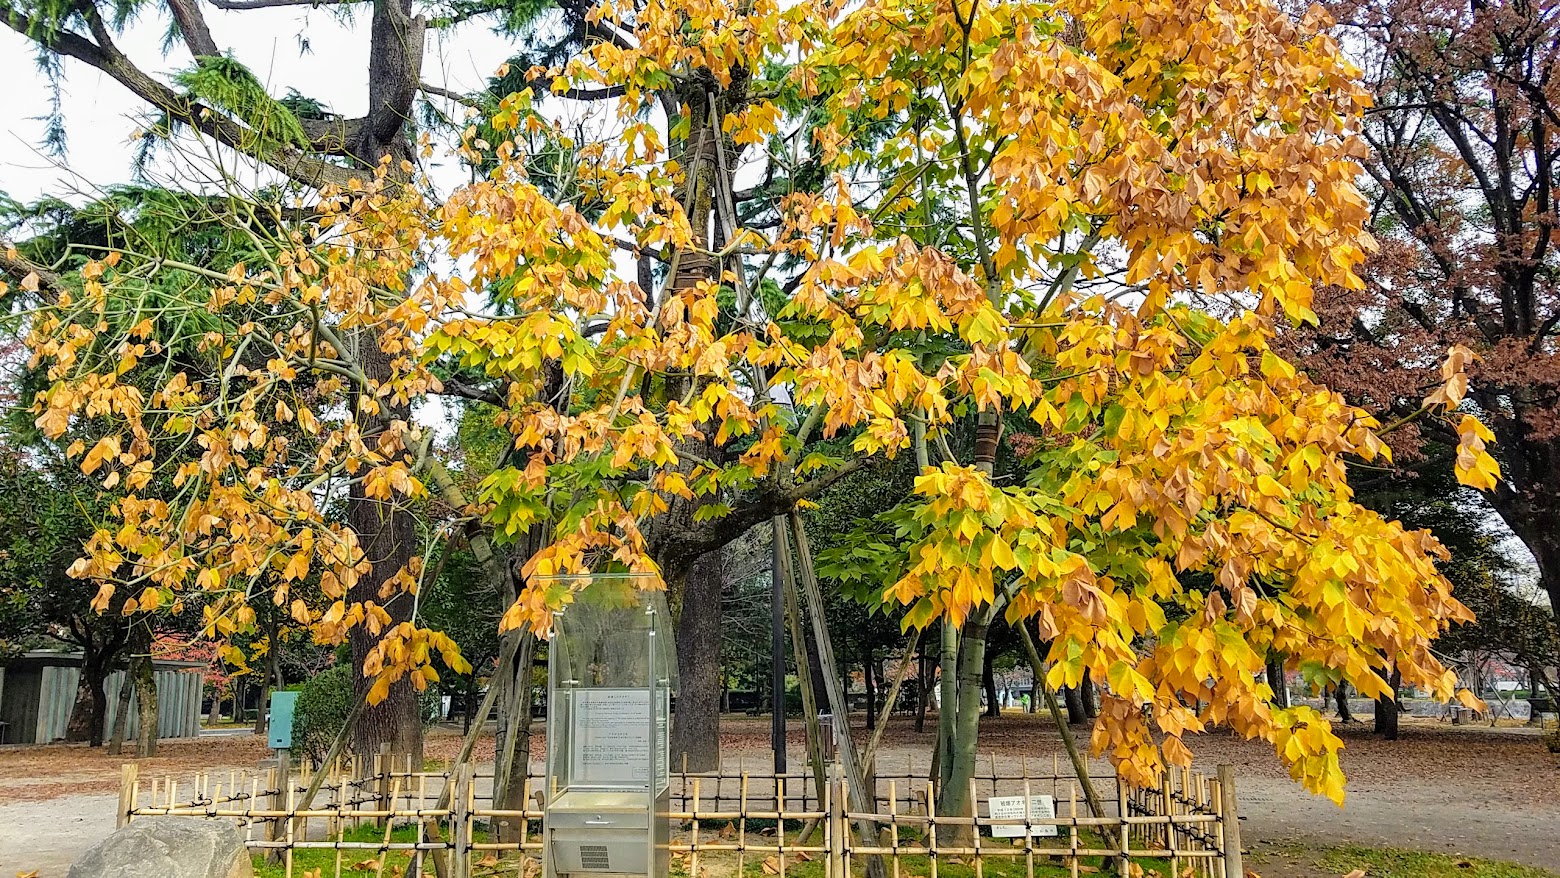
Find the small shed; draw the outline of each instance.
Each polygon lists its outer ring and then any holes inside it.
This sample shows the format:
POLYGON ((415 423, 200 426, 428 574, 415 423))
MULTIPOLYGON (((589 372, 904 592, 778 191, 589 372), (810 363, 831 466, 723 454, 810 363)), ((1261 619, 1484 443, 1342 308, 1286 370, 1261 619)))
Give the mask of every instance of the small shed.
MULTIPOLYGON (((63 739, 73 711, 81 675, 82 653, 37 650, 26 653, 0 667, 0 744, 51 743, 63 739)), ((204 663, 196 661, 153 660, 159 705, 159 738, 190 738, 199 735, 204 663)), ((104 732, 105 738, 113 729, 119 704, 119 688, 127 683, 127 672, 122 668, 114 670, 106 680, 107 710, 104 732)), ((126 736, 137 736, 139 720, 136 695, 132 687, 126 736)))

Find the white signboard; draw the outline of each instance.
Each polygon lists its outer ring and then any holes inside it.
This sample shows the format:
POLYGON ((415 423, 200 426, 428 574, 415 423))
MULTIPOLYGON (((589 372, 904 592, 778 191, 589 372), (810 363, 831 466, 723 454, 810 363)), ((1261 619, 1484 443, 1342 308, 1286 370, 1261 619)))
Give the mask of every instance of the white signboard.
MULTIPOLYGON (((1025 798, 1021 796, 1008 797, 993 797, 988 800, 988 816, 995 820, 1025 820, 1025 798)), ((1029 796, 1027 819, 1055 818, 1054 798, 1050 795, 1029 796)), ((999 838, 1015 838, 1024 836, 1025 825, 1019 823, 1004 825, 992 825, 992 836, 999 838)), ((1028 829, 1031 837, 1045 836, 1053 837, 1058 835, 1058 826, 1052 824, 1030 825, 1028 829)))
POLYGON ((619 689, 599 688, 575 690, 572 694, 572 744, 573 782, 583 784, 644 785, 649 781, 650 763, 650 693, 642 689, 619 689))

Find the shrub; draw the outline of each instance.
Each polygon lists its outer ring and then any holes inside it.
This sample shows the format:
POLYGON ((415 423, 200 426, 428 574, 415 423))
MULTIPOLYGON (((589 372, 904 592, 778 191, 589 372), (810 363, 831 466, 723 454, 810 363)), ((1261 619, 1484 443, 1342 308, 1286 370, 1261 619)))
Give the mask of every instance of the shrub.
MULTIPOLYGON (((338 663, 326 671, 313 677, 302 685, 295 711, 293 734, 294 752, 317 763, 323 762, 345 722, 354 702, 352 669, 349 663, 338 663)), ((420 714, 425 727, 438 721, 442 702, 441 696, 433 686, 419 695, 420 714)))
POLYGON ((295 752, 317 763, 323 761, 345 723, 353 703, 353 684, 350 665, 338 664, 308 680, 301 688, 295 711, 293 738, 295 752))

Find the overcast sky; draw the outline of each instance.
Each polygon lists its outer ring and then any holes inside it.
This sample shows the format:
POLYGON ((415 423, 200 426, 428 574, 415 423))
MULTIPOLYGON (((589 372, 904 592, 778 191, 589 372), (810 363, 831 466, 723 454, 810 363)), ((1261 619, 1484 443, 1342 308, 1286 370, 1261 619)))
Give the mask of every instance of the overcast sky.
MULTIPOLYGON (((50 84, 36 65, 34 45, 8 28, 0 27, 0 80, 8 84, 0 96, 0 191, 24 203, 44 194, 68 195, 132 179, 133 137, 145 117, 145 104, 108 76, 74 59, 66 59, 63 106, 69 149, 62 162, 43 153, 44 117, 50 110, 50 84)), ((330 10, 302 7, 226 12, 202 4, 217 44, 227 47, 280 97, 292 87, 348 117, 363 114, 367 105, 368 7, 362 7, 355 21, 343 23, 330 10), (306 53, 299 45, 305 38, 310 46, 306 53)), ((491 33, 485 25, 468 23, 449 32, 429 33, 423 80, 463 93, 477 89, 510 54, 510 42, 491 33)), ((145 70, 166 82, 169 74, 188 67, 192 59, 181 45, 165 57, 160 49, 167 17, 161 12, 133 24, 116 41, 122 51, 145 70)), ((442 169, 457 177, 460 171, 447 162, 442 169)))

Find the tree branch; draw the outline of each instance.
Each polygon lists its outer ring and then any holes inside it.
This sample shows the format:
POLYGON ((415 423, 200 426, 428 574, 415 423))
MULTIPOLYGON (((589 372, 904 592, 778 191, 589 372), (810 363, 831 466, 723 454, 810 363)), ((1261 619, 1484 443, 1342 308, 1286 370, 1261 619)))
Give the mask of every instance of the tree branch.
POLYGON ((37 276, 37 293, 52 304, 66 288, 60 275, 45 267, 32 262, 18 253, 11 242, 0 239, 0 274, 12 278, 15 283, 21 284, 30 276, 37 276))
POLYGON ((295 147, 261 144, 254 133, 232 117, 179 93, 151 76, 134 64, 114 46, 103 23, 93 10, 85 15, 98 43, 69 30, 47 28, 8 3, 0 3, 0 20, 17 33, 57 53, 83 62, 110 76, 138 97, 182 123, 245 155, 268 164, 297 182, 313 186, 332 184, 343 186, 361 173, 316 158, 295 147))
POLYGON ((448 395, 469 400, 487 403, 501 409, 507 408, 507 401, 495 391, 474 386, 455 379, 451 379, 442 382, 444 395, 448 395))
POLYGON ((282 7, 306 6, 317 7, 331 5, 343 5, 368 2, 370 0, 208 0, 216 8, 228 11, 235 11, 282 7))
POLYGON ((447 99, 459 104, 478 110, 482 109, 481 103, 470 97, 442 87, 436 86, 426 82, 421 82, 418 89, 426 94, 447 99))
POLYGON ((204 56, 220 56, 221 52, 214 39, 196 0, 167 0, 169 8, 192 55, 198 58, 204 56))
POLYGON ((867 467, 880 464, 882 459, 858 456, 833 471, 806 482, 788 486, 769 484, 758 494, 738 504, 725 516, 699 523, 670 536, 668 550, 661 554, 662 559, 692 559, 725 545, 761 522, 789 512, 800 501, 812 498, 850 474, 867 467))

